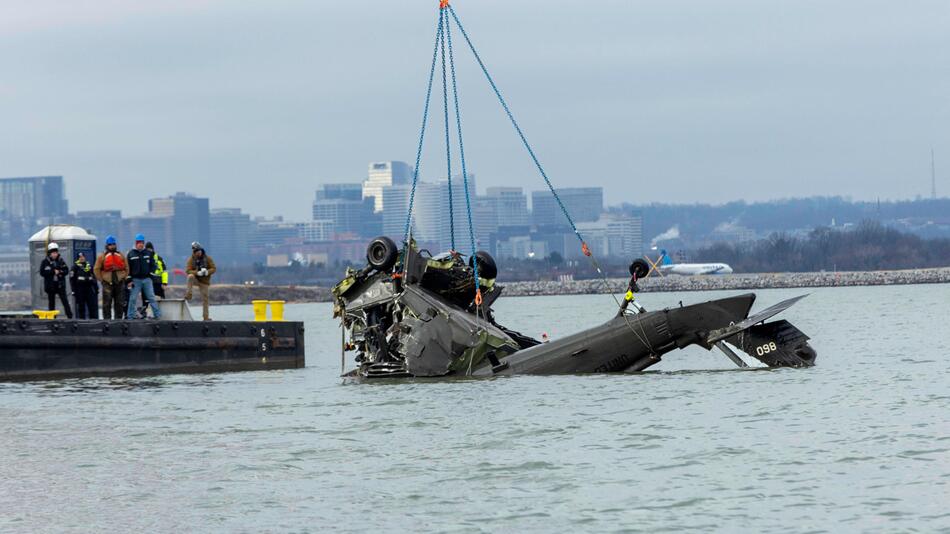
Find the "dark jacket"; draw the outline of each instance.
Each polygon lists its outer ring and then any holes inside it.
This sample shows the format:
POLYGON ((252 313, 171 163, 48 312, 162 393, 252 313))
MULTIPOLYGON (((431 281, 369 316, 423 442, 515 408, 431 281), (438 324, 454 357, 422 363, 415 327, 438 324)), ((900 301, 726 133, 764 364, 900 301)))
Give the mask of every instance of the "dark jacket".
POLYGON ((210 284, 212 275, 216 272, 216 266, 212 258, 202 249, 202 255, 200 258, 194 255, 194 253, 189 257, 186 263, 186 274, 191 275, 195 275, 196 280, 202 284, 210 284), (207 269, 208 274, 204 276, 198 276, 197 272, 202 269, 207 269))
POLYGON ((134 279, 148 279, 155 268, 155 262, 154 253, 146 249, 141 250, 133 249, 126 254, 126 259, 128 264, 129 276, 134 279))
POLYGON ((61 256, 54 260, 47 256, 42 262, 40 268, 39 273, 44 279, 44 290, 49 293, 56 292, 65 287, 65 281, 69 272, 69 268, 61 256))
POLYGON ((81 263, 77 262, 71 267, 69 279, 72 292, 78 294, 82 294, 90 290, 95 291, 99 288, 93 270, 93 266, 86 262, 81 263))

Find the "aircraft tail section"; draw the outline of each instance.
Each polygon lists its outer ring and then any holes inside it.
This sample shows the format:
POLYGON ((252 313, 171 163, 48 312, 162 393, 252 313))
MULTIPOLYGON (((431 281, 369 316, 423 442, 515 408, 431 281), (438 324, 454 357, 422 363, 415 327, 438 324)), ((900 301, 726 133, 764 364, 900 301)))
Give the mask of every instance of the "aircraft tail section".
POLYGON ((816 354, 815 350, 808 344, 809 337, 786 320, 781 320, 752 326, 725 340, 770 367, 810 367, 814 365, 816 354))

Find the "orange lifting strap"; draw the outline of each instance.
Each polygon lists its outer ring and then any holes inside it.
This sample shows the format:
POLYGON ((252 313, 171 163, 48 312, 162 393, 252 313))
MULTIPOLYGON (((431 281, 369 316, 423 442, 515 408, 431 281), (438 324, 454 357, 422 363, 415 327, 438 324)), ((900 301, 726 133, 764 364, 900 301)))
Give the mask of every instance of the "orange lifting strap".
POLYGON ((481 306, 481 305, 483 301, 482 296, 481 290, 480 288, 476 290, 475 302, 476 306, 481 306))
POLYGON ((445 9, 449 7, 449 0, 440 0, 440 4, 439 5, 440 9, 445 9))

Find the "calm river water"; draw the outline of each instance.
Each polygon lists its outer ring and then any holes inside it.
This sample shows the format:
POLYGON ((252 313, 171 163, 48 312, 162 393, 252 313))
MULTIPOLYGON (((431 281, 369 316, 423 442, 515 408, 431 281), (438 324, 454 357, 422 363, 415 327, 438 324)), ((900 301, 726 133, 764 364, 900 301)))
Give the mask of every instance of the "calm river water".
MULTIPOLYGON (((327 305, 288 306, 288 317, 307 321, 308 368, 294 371, 0 384, 0 532, 155 531, 159 532, 450 531, 639 531, 874 532, 950 530, 950 285, 922 286, 820 289, 783 315, 812 336, 819 367, 805 370, 738 370, 721 354, 698 349, 670 355, 651 372, 616 376, 517 377, 489 380, 345 384, 339 379, 339 331, 327 305)), ((502 298, 497 307, 499 321, 533 336, 545 331, 554 338, 607 319, 615 304, 608 296, 502 298)), ((643 305, 654 308, 724 296, 720 293, 643 294, 643 305)), ((758 309, 803 290, 760 291, 758 309)), ((250 306, 215 309, 216 318, 250 318, 250 306)))

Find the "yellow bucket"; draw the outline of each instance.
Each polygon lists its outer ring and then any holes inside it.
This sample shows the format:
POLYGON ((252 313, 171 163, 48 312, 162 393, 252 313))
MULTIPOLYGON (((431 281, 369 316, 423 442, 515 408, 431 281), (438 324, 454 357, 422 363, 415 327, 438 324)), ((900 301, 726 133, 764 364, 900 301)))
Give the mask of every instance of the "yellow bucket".
POLYGON ((253 300, 252 304, 255 322, 263 322, 267 321, 267 313, 268 301, 264 300, 253 300))
POLYGON ((271 321, 284 321, 284 309, 285 301, 279 300, 269 301, 271 309, 271 321))

